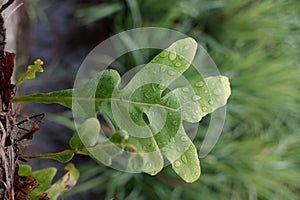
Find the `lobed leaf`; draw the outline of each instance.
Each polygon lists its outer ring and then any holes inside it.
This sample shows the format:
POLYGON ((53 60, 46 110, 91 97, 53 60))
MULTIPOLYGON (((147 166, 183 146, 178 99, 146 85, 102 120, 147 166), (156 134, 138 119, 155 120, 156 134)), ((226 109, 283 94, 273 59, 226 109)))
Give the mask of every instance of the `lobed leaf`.
POLYGON ((73 164, 69 163, 65 168, 66 173, 62 178, 52 185, 51 184, 52 181, 57 171, 57 169, 52 167, 46 168, 33 172, 32 173, 31 166, 27 165, 19 165, 19 169, 18 174, 21 176, 32 176, 38 184, 38 186, 31 191, 29 195, 33 199, 47 199, 47 198, 55 200, 60 196, 70 189, 76 184, 79 177, 79 172, 75 167, 73 164))
POLYGON ((44 71, 42 67, 43 63, 44 64, 42 60, 38 59, 34 61, 34 65, 29 65, 27 70, 25 74, 20 77, 18 81, 17 81, 15 85, 17 86, 24 82, 27 79, 34 79, 35 77, 35 73, 38 72, 42 72, 44 71))
POLYGON ((79 172, 72 163, 69 163, 65 168, 66 174, 43 193, 43 197, 47 197, 52 200, 52 199, 55 200, 60 196, 71 189, 77 183, 79 176, 79 172))
POLYGON ((33 172, 32 171, 32 176, 35 178, 39 185, 38 186, 38 187, 33 190, 30 194, 30 195, 32 198, 33 199, 39 199, 45 191, 51 187, 51 183, 53 179, 57 172, 57 169, 53 167, 49 167, 51 168, 46 168, 33 172))
POLYGON ((197 49, 197 44, 192 38, 185 38, 176 42, 159 54, 136 74, 123 89, 119 89, 121 78, 116 70, 105 70, 99 73, 80 88, 69 90, 58 91, 46 94, 38 94, 14 98, 14 101, 32 101, 44 103, 59 103, 72 109, 79 121, 84 122, 70 141, 70 146, 75 149, 94 146, 96 147, 89 150, 89 154, 95 159, 107 165, 117 162, 121 166, 125 166, 124 170, 143 171, 152 175, 156 174, 164 167, 164 157, 171 163, 175 172, 187 182, 193 182, 198 179, 201 173, 199 161, 196 148, 183 127, 182 121, 194 123, 200 121, 202 117, 225 105, 230 93, 229 79, 221 76, 208 77, 204 78, 193 71, 194 67, 190 67, 197 49), (103 134, 99 134, 99 125, 94 117, 99 112, 105 114, 114 126, 115 132, 108 140, 103 134), (184 72, 196 75, 180 80, 184 72), (111 145, 112 141, 116 146, 111 145))

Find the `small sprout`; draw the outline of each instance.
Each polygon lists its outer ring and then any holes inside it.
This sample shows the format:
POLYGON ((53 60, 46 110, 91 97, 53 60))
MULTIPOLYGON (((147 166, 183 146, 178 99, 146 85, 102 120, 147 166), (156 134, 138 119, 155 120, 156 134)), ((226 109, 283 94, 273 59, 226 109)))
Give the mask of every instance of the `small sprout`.
POLYGON ((42 60, 38 59, 34 61, 34 65, 29 65, 25 74, 24 73, 16 83, 15 85, 17 86, 24 82, 27 79, 34 79, 35 77, 35 73, 38 72, 42 72, 44 71, 42 67, 42 66, 44 63, 42 60))

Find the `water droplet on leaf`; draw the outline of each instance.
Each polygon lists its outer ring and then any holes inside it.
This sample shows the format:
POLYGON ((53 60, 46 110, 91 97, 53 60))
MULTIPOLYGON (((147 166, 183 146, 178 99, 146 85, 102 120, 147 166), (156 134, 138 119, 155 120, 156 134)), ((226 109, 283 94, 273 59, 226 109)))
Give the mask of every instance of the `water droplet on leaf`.
POLYGON ((163 72, 165 72, 167 68, 167 66, 163 65, 160 67, 160 71, 163 72))
POLYGON ((182 64, 178 62, 176 63, 175 64, 176 67, 180 67, 181 65, 182 64))
POLYGON ((186 152, 188 150, 190 146, 188 145, 189 146, 185 146, 185 148, 184 148, 186 152))
POLYGON ((177 160, 177 161, 174 162, 174 166, 176 167, 180 167, 181 163, 181 162, 177 160))
POLYGON ((184 142, 186 142, 188 140, 186 136, 181 136, 180 140, 184 142))
POLYGON ((159 56, 163 58, 167 56, 167 53, 166 52, 162 52, 162 54, 161 52, 159 56))
POLYGON ((220 89, 218 88, 216 89, 214 89, 213 92, 215 95, 220 95, 221 93, 220 89))
POLYGON ((168 75, 173 76, 177 75, 177 72, 173 70, 168 70, 168 75))
POLYGON ((185 87, 181 89, 183 90, 181 91, 185 92, 189 92, 189 88, 185 87))
POLYGON ((184 155, 182 155, 181 158, 182 162, 186 164, 187 162, 187 157, 184 155))
POLYGON ((201 99, 201 97, 197 95, 194 95, 192 98, 193 101, 197 101, 201 99))
POLYGON ((205 106, 203 106, 202 109, 202 111, 205 111, 203 112, 207 111, 207 107, 205 106))
POLYGON ((174 61, 176 58, 176 54, 171 52, 170 52, 168 56, 168 57, 170 61, 174 61))
POLYGON ((160 90, 164 89, 164 86, 160 84, 156 87, 160 90))
POLYGON ((199 88, 203 86, 204 86, 204 82, 202 81, 198 81, 200 82, 196 82, 195 85, 195 86, 199 88))
POLYGON ((147 162, 144 167, 144 170, 149 170, 151 167, 151 163, 147 162))

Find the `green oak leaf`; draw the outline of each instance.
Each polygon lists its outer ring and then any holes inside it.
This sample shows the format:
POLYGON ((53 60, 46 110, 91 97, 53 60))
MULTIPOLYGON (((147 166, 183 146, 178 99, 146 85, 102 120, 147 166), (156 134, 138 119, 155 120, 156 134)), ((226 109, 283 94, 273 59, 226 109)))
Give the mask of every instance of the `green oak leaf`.
MULTIPOLYGON (((227 77, 221 76, 202 77, 191 64, 194 58, 197 48, 197 43, 191 38, 186 38, 177 41, 158 55, 138 72, 134 76, 124 88, 119 89, 121 78, 118 72, 114 70, 105 70, 97 74, 85 84, 79 88, 60 91, 44 94, 37 94, 14 98, 14 101, 32 101, 44 103, 59 103, 72 109, 79 121, 84 121, 95 116, 95 113, 101 112, 106 115, 115 129, 115 133, 108 141, 103 134, 99 134, 98 141, 105 141, 99 145, 112 143, 121 144, 121 148, 115 148, 111 145, 106 148, 97 148, 97 150, 89 151, 92 157, 109 166, 114 161, 118 161, 128 168, 126 170, 142 171, 154 175, 161 171, 165 163, 164 157, 170 162, 175 172, 186 182, 195 182, 201 174, 200 164, 196 148, 183 127, 183 121, 192 123, 199 122, 204 116, 225 105, 230 95, 229 81, 227 77), (133 146, 137 152, 127 154, 127 159, 121 159, 120 155, 129 152, 124 146, 133 146), (187 74, 187 78, 181 77, 187 74)), ((83 146, 90 146, 88 140, 82 140, 83 146)), ((78 131, 80 139, 84 138, 83 132, 78 131)))
POLYGON ((38 187, 33 190, 30 194, 30 195, 32 198, 33 199, 39 199, 45 191, 51 187, 51 183, 53 179, 57 172, 57 169, 53 167, 48 167, 50 168, 46 168, 36 171, 32 172, 32 175, 36 180, 39 184, 38 187))
POLYGON ((17 86, 24 82, 27 79, 34 79, 35 77, 35 73, 38 72, 42 72, 44 71, 42 67, 43 63, 44 64, 42 60, 38 59, 34 61, 34 65, 29 65, 27 70, 25 74, 22 75, 16 83, 15 85, 17 86))
POLYGON ((19 165, 19 169, 18 174, 21 176, 32 176, 38 184, 37 183, 37 187, 32 190, 29 195, 32 199, 39 199, 43 197, 45 198, 47 197, 52 200, 56 200, 56 199, 67 191, 68 191, 76 184, 79 177, 79 172, 75 167, 73 164, 69 163, 65 168, 66 173, 62 178, 52 185, 51 184, 52 181, 57 171, 57 169, 52 167, 46 168, 32 172, 31 167, 28 165, 19 165))
POLYGON ((72 163, 70 163, 64 168, 66 172, 66 173, 63 177, 56 182, 48 189, 42 194, 47 197, 52 200, 52 199, 55 200, 60 196, 71 189, 74 185, 75 186, 79 178, 79 172, 72 163))
POLYGON ((51 182, 55 175, 57 171, 57 169, 52 167, 46 168, 33 172, 32 173, 32 169, 30 165, 26 165, 20 164, 18 165, 19 169, 18 172, 19 176, 32 176, 35 180, 37 186, 35 188, 30 191, 29 195, 31 199, 39 199, 39 198, 43 193, 45 191, 49 188, 51 187, 51 182))

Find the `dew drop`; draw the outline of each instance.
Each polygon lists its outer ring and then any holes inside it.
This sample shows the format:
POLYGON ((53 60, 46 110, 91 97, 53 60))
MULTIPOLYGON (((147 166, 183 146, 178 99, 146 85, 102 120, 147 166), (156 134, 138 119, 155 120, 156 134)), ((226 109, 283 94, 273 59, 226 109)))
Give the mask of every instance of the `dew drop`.
POLYGON ((205 111, 203 112, 207 111, 207 107, 205 106, 203 106, 202 109, 202 111, 205 111))
POLYGON ((177 72, 173 70, 168 70, 168 75, 173 76, 177 75, 177 72))
POLYGON ((178 124, 177 121, 173 120, 175 121, 172 121, 172 124, 175 126, 178 124))
POLYGON ((177 160, 177 161, 174 162, 174 166, 178 168, 179 166, 180 168, 181 162, 177 160))
POLYGON ((170 52, 168 56, 168 57, 170 61, 174 61, 176 58, 176 54, 171 52, 170 52))
POLYGON ((216 95, 220 95, 221 93, 220 89, 218 88, 217 88, 213 90, 213 93, 216 95))
POLYGON ((166 52, 162 52, 162 54, 161 52, 159 56, 163 58, 164 58, 168 55, 167 54, 166 52))
POLYGON ((204 82, 202 81, 198 81, 200 82, 196 82, 195 85, 195 86, 199 88, 203 86, 204 86, 204 82))
POLYGON ((198 172, 194 172, 193 175, 195 177, 199 176, 198 172))
POLYGON ((211 100, 210 100, 207 102, 211 105, 213 105, 213 101, 211 100))
POLYGON ((178 56, 179 60, 183 60, 184 59, 183 56, 180 55, 178 56))
POLYGON ((181 65, 181 63, 177 62, 176 64, 175 62, 175 67, 180 67, 181 65))
POLYGON ((193 101, 197 101, 201 99, 201 97, 197 95, 194 95, 192 98, 193 101))
POLYGON ((185 146, 184 150, 187 151, 190 147, 191 146, 185 146))
POLYGON ((187 157, 184 155, 182 155, 181 158, 182 162, 186 164, 187 162, 187 157))
POLYGON ((149 170, 151 167, 151 163, 147 162, 144 167, 145 170, 149 170))
POLYGON ((185 87, 181 89, 183 90, 181 91, 185 92, 189 92, 189 88, 185 87))
POLYGON ((160 68, 161 73, 162 72, 165 72, 167 68, 165 65, 162 65, 160 68))
POLYGON ((164 89, 164 86, 160 84, 159 85, 158 83, 157 88, 160 90, 164 89))
POLYGON ((189 48, 189 46, 188 45, 184 45, 183 48, 183 50, 188 50, 189 48))
POLYGON ((180 140, 184 142, 186 142, 188 140, 186 136, 181 136, 180 140))

